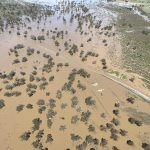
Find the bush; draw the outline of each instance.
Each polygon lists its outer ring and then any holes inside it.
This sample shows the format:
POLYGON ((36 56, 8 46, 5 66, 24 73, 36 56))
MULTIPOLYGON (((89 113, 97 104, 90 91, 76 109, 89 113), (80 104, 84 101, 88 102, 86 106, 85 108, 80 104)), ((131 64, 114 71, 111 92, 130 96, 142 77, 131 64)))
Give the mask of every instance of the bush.
POLYGON ((49 109, 47 114, 47 118, 50 119, 51 119, 58 113, 53 110, 53 109, 49 109))
POLYGON ((89 125, 88 129, 90 133, 91 132, 94 132, 95 131, 95 127, 93 125, 89 125))
POLYGON ((130 97, 126 99, 129 103, 134 104, 135 100, 133 97, 130 97))
POLYGON ((83 139, 78 135, 74 134, 70 134, 71 138, 72 141, 75 142, 73 141, 77 141, 81 139, 83 139))
POLYGON ((47 126, 50 130, 51 128, 53 123, 51 119, 48 119, 47 122, 47 126))
POLYGON ((133 118, 128 118, 128 120, 131 124, 135 123, 135 119, 133 118))
POLYGON ((115 146, 114 147, 113 145, 112 150, 120 150, 115 146))
POLYGON ((114 127, 113 124, 109 123, 106 123, 106 127, 109 129, 112 129, 114 127))
POLYGON ((52 99, 50 99, 49 102, 50 108, 54 109, 52 108, 56 107, 56 100, 52 99))
POLYGON ((53 142, 53 138, 51 134, 48 134, 47 136, 46 143, 52 143, 53 142))
POLYGON ((37 40, 36 36, 32 35, 31 38, 33 40, 37 40))
POLYGON ((43 40, 44 42, 45 38, 43 35, 40 35, 36 38, 41 41, 43 40))
POLYGON ((126 136, 127 135, 127 131, 122 129, 120 129, 120 133, 122 136, 126 136))
POLYGON ((5 105, 5 103, 3 99, 0 99, 0 109, 2 109, 5 105))
POLYGON ((111 122, 115 125, 118 126, 120 123, 118 119, 113 118, 111 122))
POLYGON ((44 129, 42 130, 40 130, 36 136, 37 139, 42 139, 42 138, 44 134, 44 129))
POLYGON ((39 130, 40 126, 40 125, 42 122, 43 121, 39 119, 41 118, 34 118, 36 119, 32 119, 34 120, 32 121, 34 126, 32 127, 33 131, 39 130))
POLYGON ((71 124, 75 124, 80 120, 77 115, 73 116, 72 116, 71 120, 71 124))
POLYGON ((119 115, 119 110, 117 109, 115 110, 113 110, 113 114, 117 115, 115 116, 119 115))
POLYGON ((53 81, 54 80, 54 76, 50 76, 49 78, 49 82, 53 81))
POLYGON ((33 48, 28 47, 27 50, 27 54, 28 56, 32 55, 35 51, 35 49, 33 48))
POLYGON ((30 138, 31 132, 29 130, 28 132, 24 132, 20 137, 22 140, 26 141, 30 138))
POLYGON ((131 140, 127 140, 127 144, 131 146, 135 145, 133 144, 135 143, 131 140))
POLYGON ((138 126, 141 126, 142 124, 142 122, 138 120, 135 120, 135 124, 138 126))
POLYGON ((87 97, 85 100, 86 105, 91 106, 95 105, 96 103, 97 102, 93 99, 91 98, 93 97, 87 97))
POLYGON ((14 49, 20 49, 24 48, 24 45, 22 44, 16 44, 18 45, 14 46, 14 49))
POLYGON ((118 139, 118 135, 114 133, 111 133, 111 134, 110 138, 114 140, 115 141, 119 140, 118 139))
POLYGON ((32 75, 29 76, 29 81, 32 82, 35 80, 35 77, 32 75))
POLYGON ((23 57, 22 60, 22 62, 27 62, 29 60, 25 57, 23 57))
POLYGON ((150 144, 146 143, 142 143, 142 148, 145 150, 150 150, 150 144))
POLYGON ((88 122, 90 115, 91 117, 91 112, 89 110, 85 112, 82 112, 81 117, 81 121, 86 123, 87 122, 88 122))
POLYGON ((14 61, 13 59, 13 64, 17 64, 21 62, 20 61, 19 59, 15 59, 14 61))
POLYGON ((106 139, 102 138, 100 144, 102 147, 105 147, 108 143, 106 139))
POLYGON ((28 109, 33 109, 33 105, 31 104, 27 104, 26 107, 28 109))
POLYGON ((37 105, 45 105, 45 101, 43 99, 39 99, 37 103, 37 105))
POLYGON ((23 109, 24 107, 25 106, 21 104, 16 107, 16 111, 21 112, 23 109))
POLYGON ((40 108, 38 110, 39 113, 42 114, 42 112, 46 110, 46 106, 40 106, 40 108))
POLYGON ((71 107, 75 108, 75 107, 78 103, 79 102, 77 97, 75 96, 71 98, 71 103, 72 101, 71 106, 71 107))

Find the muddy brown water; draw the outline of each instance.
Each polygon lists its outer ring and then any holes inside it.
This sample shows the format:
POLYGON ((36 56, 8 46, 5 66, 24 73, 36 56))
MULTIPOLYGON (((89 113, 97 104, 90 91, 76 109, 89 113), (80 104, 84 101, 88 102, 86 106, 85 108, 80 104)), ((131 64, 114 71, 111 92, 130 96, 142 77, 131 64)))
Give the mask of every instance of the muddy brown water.
MULTIPOLYGON (((95 73, 88 71, 91 75, 90 79, 85 79, 79 76, 77 76, 73 85, 77 90, 75 95, 78 97, 79 102, 78 107, 82 108, 80 113, 71 107, 71 98, 74 96, 69 92, 63 92, 63 96, 60 100, 56 98, 56 94, 57 90, 62 88, 63 84, 67 81, 68 76, 72 69, 89 68, 96 70, 100 70, 102 68, 101 61, 102 57, 107 59, 108 66, 111 65, 108 55, 109 48, 116 44, 120 44, 114 41, 114 37, 108 37, 104 35, 100 36, 98 33, 99 31, 92 28, 89 30, 85 23, 83 27, 83 31, 89 33, 86 35, 82 35, 78 32, 75 32, 77 24, 76 19, 71 25, 68 20, 67 23, 63 25, 62 18, 57 19, 59 15, 57 14, 48 20, 47 21, 45 26, 43 22, 39 25, 41 30, 44 26, 45 30, 54 30, 56 26, 59 30, 68 31, 68 34, 64 36, 64 39, 58 39, 60 46, 56 47, 51 37, 53 35, 50 31, 50 36, 45 38, 47 39, 42 42, 30 40, 30 36, 33 35, 45 34, 36 28, 38 24, 32 23, 30 25, 33 29, 28 31, 28 37, 24 38, 22 33, 19 37, 16 34, 16 30, 10 34, 6 31, 5 33, 0 35, 1 54, 0 57, 0 71, 8 72, 14 69, 17 73, 17 78, 22 76, 18 73, 22 71, 26 72, 25 78, 28 84, 29 82, 29 76, 33 70, 33 66, 37 66, 37 76, 42 77, 42 76, 48 79, 51 75, 55 76, 54 82, 48 84, 48 85, 44 91, 37 89, 36 94, 29 98, 26 92, 26 84, 20 87, 16 87, 15 90, 21 91, 22 95, 18 97, 13 97, 9 98, 4 96, 5 88, 4 80, 0 79, 0 87, 2 90, 0 93, 0 99, 4 99, 6 106, 0 110, 0 150, 30 150, 34 149, 32 143, 35 139, 37 132, 31 135, 30 139, 27 141, 22 141, 19 136, 26 131, 31 130, 33 125, 32 122, 33 119, 38 117, 43 121, 39 129, 44 129, 44 137, 41 141, 45 147, 47 147, 52 150, 64 150, 68 148, 75 150, 77 145, 83 142, 83 141, 87 135, 91 135, 95 138, 100 139, 105 137, 108 141, 108 145, 103 149, 111 149, 115 144, 120 150, 133 149, 140 150, 142 142, 149 141, 149 136, 150 126, 144 123, 140 128, 135 125, 131 125, 128 121, 129 114, 124 109, 130 107, 138 111, 150 114, 150 106, 148 103, 141 101, 137 96, 135 104, 132 105, 127 103, 126 99, 129 95, 129 93, 126 89, 104 77, 95 73), (40 99, 44 99, 47 104, 50 98, 56 99, 56 108, 53 109, 58 113, 53 120, 53 124, 51 129, 47 129, 47 121, 46 114, 48 110, 48 105, 46 111, 41 114, 38 113, 37 101, 40 99), (113 141, 110 137, 110 131, 104 132, 99 130, 99 126, 111 121, 113 117, 118 118, 120 121, 120 125, 115 129, 124 129, 128 131, 127 136, 123 137, 119 135, 118 141, 113 141), (19 59, 25 56, 27 47, 35 48, 36 51, 40 50, 41 54, 34 54, 28 58, 28 62, 11 65, 15 57, 12 52, 10 56, 8 54, 10 48, 11 48, 20 43, 24 44, 25 48, 18 50, 19 55, 19 59), (59 72, 56 71, 57 67, 55 66, 50 73, 42 73, 42 66, 46 63, 46 59, 42 57, 43 52, 51 55, 56 63, 69 63, 69 67, 62 67, 59 72), (71 124, 71 117, 77 114, 79 118, 82 111, 86 111, 89 110, 92 114, 87 125, 80 121, 75 125, 71 124), (68 54, 63 45, 65 41, 70 41, 71 44, 75 43, 79 48, 79 52, 71 56, 68 54), (86 52, 91 50, 99 54, 99 58, 91 57, 89 56, 86 62, 82 62, 79 56, 81 50, 86 52), (29 103, 33 104, 33 109, 29 110, 25 108, 22 112, 17 112, 15 107, 21 104, 27 105, 29 103), (118 117, 115 117, 112 112, 116 101, 120 101, 120 113, 118 117), (92 96, 96 102, 96 106, 87 106, 85 103, 85 97, 92 96), (70 136, 72 133, 80 135, 83 138, 77 142, 72 142, 70 136), (77 83, 79 79, 86 87, 85 92, 77 88, 77 83), (46 143, 46 134, 52 134, 54 141, 51 143, 46 143), (88 131, 88 127, 91 123, 95 127, 96 131, 92 133, 88 131), (129 138, 135 142, 134 146, 129 146, 125 143, 129 138), (59 129, 61 125, 66 125, 66 131, 60 131, 59 129), (102 41, 104 38, 108 40, 108 46, 104 46, 102 41), (61 104, 63 103, 67 104, 66 109, 61 109, 61 104), (102 96, 98 90, 102 89, 104 89, 102 96), (101 117, 102 112, 106 114, 106 118, 101 117), (146 133, 148 136, 146 140, 142 138, 146 133), (92 36, 92 41, 87 43, 87 40, 92 36), (46 92, 50 92, 50 96, 46 96, 46 92), (79 47, 82 42, 84 47, 79 47), (59 52, 59 56, 55 56, 57 52, 59 52), (97 86, 93 86, 93 83, 97 83, 97 86), (91 63, 96 60, 96 64, 91 63), (64 120, 60 119, 64 116, 64 120), (49 23, 50 19, 52 23, 49 23)), ((103 148, 96 145, 95 149, 99 150, 103 148)), ((92 145, 88 145, 87 150, 94 146, 92 145)), ((22 28, 21 33, 23 32, 28 29, 22 28)), ((9 82, 13 83, 15 79, 9 82)), ((34 81, 33 83, 38 84, 34 81)))

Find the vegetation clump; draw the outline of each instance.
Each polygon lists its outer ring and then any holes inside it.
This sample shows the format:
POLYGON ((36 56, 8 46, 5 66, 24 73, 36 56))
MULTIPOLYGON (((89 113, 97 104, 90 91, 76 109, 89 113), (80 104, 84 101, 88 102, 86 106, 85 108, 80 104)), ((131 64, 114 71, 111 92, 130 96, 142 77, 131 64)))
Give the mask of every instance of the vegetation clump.
POLYGON ((81 121, 87 123, 91 115, 91 113, 88 109, 88 111, 84 112, 81 113, 81 121))
POLYGON ((82 139, 79 135, 73 134, 71 134, 71 140, 74 142, 79 140, 82 139))
POLYGON ((27 104, 26 107, 28 109, 33 109, 33 105, 31 104, 27 104))
POLYGON ((45 39, 44 35, 40 35, 36 38, 40 41, 44 41, 45 39))
POLYGON ((23 141, 28 141, 31 135, 31 132, 29 130, 28 132, 24 132, 20 137, 23 141))
POLYGON ((143 143, 142 144, 142 148, 145 150, 149 150, 150 148, 150 144, 149 144, 145 142, 143 143))
POLYGON ((134 118, 130 117, 129 119, 128 117, 128 121, 132 124, 136 124, 137 126, 141 126, 142 124, 142 122, 134 118))
POLYGON ((1 110, 4 106, 5 108, 5 103, 3 99, 0 99, 0 108, 1 110))
POLYGON ((91 98, 93 97, 87 97, 85 100, 86 105, 91 106, 95 105, 96 103, 97 102, 93 99, 91 98))
POLYGON ((33 121, 33 127, 32 128, 33 132, 37 130, 39 130, 40 126, 42 122, 43 121, 39 118, 34 118, 36 119, 33 119, 32 123, 33 121))
POLYGON ((48 134, 47 136, 46 143, 52 143, 53 141, 53 139, 52 134, 48 134))
POLYGON ((134 104, 135 100, 133 97, 130 97, 126 99, 129 103, 134 104))
POLYGON ((15 46, 14 47, 15 50, 24 48, 25 46, 22 44, 18 44, 15 46))
POLYGON ((133 144, 135 143, 131 140, 127 140, 127 144, 131 146, 135 145, 133 144))
POLYGON ((21 104, 16 107, 16 111, 21 112, 23 109, 24 107, 25 106, 21 104))

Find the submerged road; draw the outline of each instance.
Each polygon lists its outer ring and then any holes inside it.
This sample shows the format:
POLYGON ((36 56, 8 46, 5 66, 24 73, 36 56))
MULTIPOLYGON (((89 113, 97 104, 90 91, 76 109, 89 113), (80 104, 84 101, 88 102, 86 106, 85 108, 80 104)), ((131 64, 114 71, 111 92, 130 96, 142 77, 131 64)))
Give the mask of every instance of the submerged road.
MULTIPOLYGON (((147 96, 139 91, 129 86, 124 83, 123 84, 120 80, 119 82, 118 80, 111 77, 101 72, 97 71, 94 70, 89 68, 78 62, 76 62, 66 56, 59 55, 59 57, 61 57, 63 59, 69 61, 67 60, 71 60, 69 62, 74 65, 78 67, 86 69, 88 71, 95 73, 104 77, 118 84, 119 85, 120 85, 126 89, 142 98, 148 102, 150 102, 150 97, 148 96, 147 96)), ((53 51, 43 46, 38 45, 40 46, 39 47, 48 52, 49 53, 50 53, 56 56, 56 52, 53 51)))

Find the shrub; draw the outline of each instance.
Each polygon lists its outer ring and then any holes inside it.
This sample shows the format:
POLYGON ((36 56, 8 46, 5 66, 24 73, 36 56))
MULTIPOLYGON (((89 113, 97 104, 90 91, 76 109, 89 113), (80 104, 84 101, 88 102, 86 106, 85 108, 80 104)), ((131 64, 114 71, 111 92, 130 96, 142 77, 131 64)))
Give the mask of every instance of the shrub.
POLYGON ((109 129, 112 129, 114 127, 113 124, 109 123, 106 123, 106 127, 109 129))
POLYGON ((126 99, 129 103, 134 104, 135 100, 133 97, 130 97, 126 99))
POLYGON ((82 112, 81 117, 81 121, 86 123, 89 119, 90 115, 91 117, 91 112, 89 110, 85 112, 82 112))
POLYGON ((113 110, 113 114, 117 115, 115 116, 119 115, 119 110, 117 109, 115 110, 113 110))
POLYGON ((54 109, 52 108, 56 107, 56 101, 54 99, 50 99, 49 102, 50 108, 54 109))
POLYGON ((53 110, 53 109, 49 109, 47 114, 47 118, 50 119, 51 119, 58 113, 53 110))
POLYGON ((32 119, 34 120, 32 121, 34 126, 32 127, 33 131, 39 130, 40 126, 40 125, 42 122, 43 121, 39 119, 41 118, 34 118, 36 119, 32 119))
POLYGON ((120 150, 115 146, 114 147, 113 145, 112 150, 120 150))
POLYGON ((107 144, 108 143, 106 139, 102 138, 100 144, 102 147, 105 147, 107 144))
POLYGON ((36 136, 37 139, 41 139, 43 137, 44 133, 44 129, 40 130, 36 136))
POLYGON ((45 105, 45 101, 43 99, 39 99, 37 103, 37 105, 45 105))
POLYGON ((31 104, 27 104, 26 107, 28 109, 33 109, 33 105, 31 104))
POLYGON ((73 116, 72 116, 71 120, 71 124, 75 124, 80 120, 77 115, 73 116))
POLYGON ((93 125, 89 125, 88 129, 90 133, 91 132, 94 132, 95 131, 95 127, 93 125))
POLYGON ((110 138, 114 140, 115 141, 119 140, 118 139, 118 135, 114 133, 111 133, 111 134, 110 138))
POLYGON ((24 132, 20 137, 22 140, 26 141, 30 138, 31 132, 29 130, 28 132, 24 132))
POLYGON ((131 117, 127 119, 129 120, 128 121, 132 124, 136 123, 135 122, 135 119, 131 117))
POLYGON ((20 49, 24 48, 24 45, 22 44, 16 44, 18 45, 14 46, 14 49, 20 49))
POLYGON ((72 142, 73 141, 74 142, 79 140, 82 139, 79 135, 74 134, 70 134, 72 142))
POLYGON ((61 105, 61 109, 65 109, 67 106, 67 104, 66 103, 62 103, 61 105))
POLYGON ((28 56, 32 55, 35 51, 35 49, 33 48, 28 47, 27 50, 27 54, 28 56))
POLYGON ((142 143, 142 148, 145 150, 150 150, 150 144, 146 143, 142 143))
POLYGON ((51 119, 48 119, 47 122, 47 126, 50 130, 51 128, 53 123, 51 119))
POLYGON ((71 107, 75 108, 75 107, 78 103, 79 102, 77 97, 75 96, 71 98, 71 103, 72 101, 71 106, 71 107))
POLYGON ((46 143, 52 143, 53 142, 53 138, 51 134, 48 134, 47 136, 46 143))
POLYGON ((42 112, 46 110, 46 106, 40 106, 38 110, 39 113, 42 114, 42 112))
POLYGON ((45 38, 43 35, 42 35, 40 35, 36 38, 41 41, 46 39, 45 38))
POLYGON ((66 130, 66 126, 65 125, 61 125, 59 129, 61 131, 62 131, 66 130))
POLYGON ((118 126, 120 123, 118 119, 113 118, 111 122, 115 125, 118 126))
POLYGON ((54 80, 54 76, 50 76, 49 78, 49 82, 53 81, 54 80))
POLYGON ((21 111, 22 111, 24 107, 25 106, 21 104, 16 107, 16 111, 20 112, 21 111))
POLYGON ((141 126, 142 124, 142 122, 138 120, 135 120, 135 124, 138 126, 141 126))
POLYGON ((127 135, 127 131, 122 129, 120 129, 120 133, 122 136, 126 136, 127 135))
POLYGON ((36 36, 32 35, 31 38, 33 40, 37 40, 36 36))
POLYGON ((2 109, 5 105, 5 103, 3 99, 0 99, 0 109, 2 109))
POLYGON ((127 140, 127 144, 131 146, 135 145, 133 144, 135 143, 131 140, 127 140))
POLYGON ((21 62, 20 61, 19 59, 15 59, 14 61, 13 59, 13 64, 17 64, 21 62))
POLYGON ((87 97, 85 100, 86 105, 91 106, 95 105, 96 103, 97 102, 93 99, 91 98, 93 97, 87 97))
POLYGON ((27 62, 29 60, 25 57, 23 57, 22 60, 22 62, 27 62))

